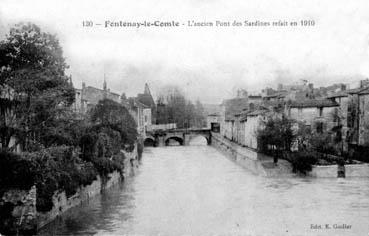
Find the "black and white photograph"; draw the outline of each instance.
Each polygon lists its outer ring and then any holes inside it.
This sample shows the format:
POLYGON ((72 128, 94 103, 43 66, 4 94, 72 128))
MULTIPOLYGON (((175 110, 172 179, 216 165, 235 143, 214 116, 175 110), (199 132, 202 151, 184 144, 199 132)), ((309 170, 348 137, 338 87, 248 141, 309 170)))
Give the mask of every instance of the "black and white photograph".
POLYGON ((179 236, 369 236, 369 4, 367 0, 346 1, 342 0, 25 0, 0 0, 0 236, 14 235, 179 236))

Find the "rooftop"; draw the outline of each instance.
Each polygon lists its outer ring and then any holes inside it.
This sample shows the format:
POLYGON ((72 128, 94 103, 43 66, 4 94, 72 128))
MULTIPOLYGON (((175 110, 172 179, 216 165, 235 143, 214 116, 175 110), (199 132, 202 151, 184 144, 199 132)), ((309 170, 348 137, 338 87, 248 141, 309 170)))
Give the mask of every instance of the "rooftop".
POLYGON ((334 101, 327 99, 311 99, 311 100, 293 101, 292 101, 287 105, 292 108, 300 108, 317 107, 332 107, 339 106, 339 104, 334 101))
POLYGON ((350 94, 357 94, 362 95, 369 94, 369 86, 363 88, 359 88, 348 90, 349 95, 350 94))
POLYGON ((327 96, 327 98, 333 98, 342 97, 346 97, 348 96, 348 92, 346 91, 340 91, 333 93, 327 96))

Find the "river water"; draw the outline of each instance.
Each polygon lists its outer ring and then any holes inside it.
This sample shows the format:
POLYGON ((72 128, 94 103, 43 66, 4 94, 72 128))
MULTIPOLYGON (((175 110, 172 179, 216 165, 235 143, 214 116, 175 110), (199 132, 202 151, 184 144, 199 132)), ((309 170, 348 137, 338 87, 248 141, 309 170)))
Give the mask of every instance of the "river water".
POLYGON ((210 146, 176 146, 178 147, 145 148, 142 163, 134 177, 77 208, 72 210, 43 229, 39 234, 44 235, 56 234, 67 235, 170 235, 176 236, 185 235, 349 235, 369 235, 369 179, 323 179, 301 178, 267 178, 255 175, 238 165, 210 146), (340 225, 346 224, 351 229, 334 229, 335 224, 340 225), (312 225, 321 225, 321 229, 313 229, 312 225))

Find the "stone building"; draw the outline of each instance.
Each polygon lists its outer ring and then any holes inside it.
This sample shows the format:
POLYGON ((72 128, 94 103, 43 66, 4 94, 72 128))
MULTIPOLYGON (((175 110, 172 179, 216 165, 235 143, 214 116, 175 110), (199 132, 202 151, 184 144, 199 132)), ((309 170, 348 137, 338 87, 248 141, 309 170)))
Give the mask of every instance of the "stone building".
POLYGON ((331 93, 328 97, 327 95, 327 99, 330 99, 340 105, 336 111, 335 116, 336 125, 337 127, 341 127, 341 135, 343 143, 342 144, 343 151, 347 151, 348 149, 348 142, 347 142, 349 131, 348 124, 348 120, 349 114, 348 116, 349 104, 349 96, 347 91, 344 90, 333 93, 331 93))
POLYGON ((330 130, 335 126, 336 122, 335 118, 336 110, 339 106, 337 102, 327 99, 311 99, 313 100, 294 101, 287 103, 286 107, 286 111, 289 118, 296 120, 296 121, 304 123, 306 126, 310 126, 311 130, 318 133, 322 133, 326 132, 330 130))
POLYGON ((107 83, 104 77, 103 88, 104 89, 95 88, 97 87, 87 86, 83 81, 82 85, 82 89, 75 89, 75 101, 73 105, 72 106, 75 112, 83 114, 85 113, 98 103, 101 100, 105 99, 110 99, 114 101, 119 103, 120 102, 120 98, 119 94, 111 92, 107 87, 107 83))
POLYGON ((120 103, 126 107, 132 116, 135 120, 137 124, 137 128, 138 134, 144 138, 146 137, 147 132, 152 130, 152 126, 155 113, 156 109, 156 105, 147 84, 145 84, 144 94, 138 94, 137 97, 131 97, 127 99, 124 93, 120 96, 120 103), (153 111, 154 108, 154 113, 153 111))
POLYGON ((248 108, 248 98, 246 97, 242 97, 240 98, 236 98, 224 100, 222 104, 221 105, 221 109, 220 122, 221 120, 220 129, 220 133, 225 137, 231 140, 235 139, 234 138, 234 134, 236 131, 235 126, 234 128, 235 122, 235 115, 236 115, 243 111, 243 110, 248 108))
POLYGON ((137 95, 137 99, 138 101, 151 109, 151 122, 154 124, 156 124, 156 118, 157 110, 155 102, 152 95, 149 87, 147 83, 145 85, 144 92, 137 95))
MULTIPOLYGON (((222 109, 219 117, 221 135, 228 139, 247 147, 257 149, 257 130, 272 116, 284 115, 309 128, 314 133, 328 134, 331 139, 333 146, 338 153, 350 153, 354 150, 354 155, 359 156, 367 156, 369 151, 369 80, 362 80, 359 88, 348 90, 348 86, 342 83, 332 85, 315 89, 312 84, 308 84, 307 81, 300 85, 286 86, 280 85, 277 90, 267 88, 262 91, 262 101, 256 100, 252 101, 249 95, 242 90, 238 91, 238 97, 233 99, 224 100, 221 106, 222 109)), ((295 125, 293 129, 298 129, 299 125, 295 125)))
POLYGON ((269 116, 270 111, 268 109, 261 107, 261 108, 254 111, 248 113, 241 119, 242 129, 242 135, 241 144, 250 148, 256 149, 258 148, 257 135, 257 131, 263 127, 264 122, 266 122, 269 116))
POLYGON ((362 87, 357 89, 349 90, 348 92, 349 96, 348 117, 348 126, 349 132, 348 136, 349 144, 369 147, 369 86, 367 87, 362 87))
POLYGON ((212 114, 207 115, 207 124, 206 128, 210 129, 214 132, 220 132, 220 127, 221 119, 220 115, 216 113, 212 113, 212 114))
POLYGON ((144 138, 146 137, 146 132, 151 129, 151 108, 145 105, 138 101, 138 99, 134 97, 130 97, 125 101, 122 100, 122 103, 127 109, 136 122, 137 126, 137 131, 140 136, 144 138))

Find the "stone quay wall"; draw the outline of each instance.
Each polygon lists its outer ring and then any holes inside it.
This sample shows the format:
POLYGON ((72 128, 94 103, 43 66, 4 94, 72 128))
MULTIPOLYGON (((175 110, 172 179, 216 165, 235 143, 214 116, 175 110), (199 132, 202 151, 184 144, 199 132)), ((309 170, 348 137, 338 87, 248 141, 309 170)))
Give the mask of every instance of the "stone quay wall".
MULTIPOLYGON (((52 197, 53 207, 49 212, 37 212, 36 206, 37 196, 36 186, 34 186, 29 190, 25 190, 11 189, 3 193, 2 197, 0 199, 0 206, 8 211, 6 219, 2 219, 1 230, 7 234, 33 235, 37 233, 37 230, 43 227, 71 208, 76 207, 82 203, 87 201, 91 198, 96 196, 106 189, 107 189, 133 175, 138 166, 138 159, 137 146, 136 144, 134 151, 130 152, 121 151, 126 155, 124 169, 122 176, 118 171, 111 172, 107 177, 103 178, 98 175, 94 181, 90 185, 84 186, 80 186, 75 194, 67 199, 65 191, 56 191, 52 197)), ((0 212, 0 214, 5 214, 4 212, 0 212)))
POLYGON ((223 153, 228 157, 233 160, 240 165, 254 173, 263 176, 269 176, 262 164, 258 159, 259 159, 260 154, 255 151, 245 147, 243 147, 224 138, 220 134, 212 133, 212 140, 211 145, 223 153))
MULTIPOLYGON (((308 176, 320 178, 337 178, 338 176, 339 168, 341 168, 337 165, 318 166, 314 165, 312 169, 313 170, 308 173, 308 176)), ((348 178, 355 177, 359 177, 368 178, 369 176, 369 164, 350 164, 343 167, 340 167, 344 169, 345 177, 348 178)))

